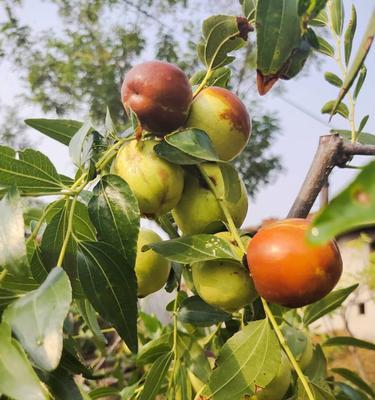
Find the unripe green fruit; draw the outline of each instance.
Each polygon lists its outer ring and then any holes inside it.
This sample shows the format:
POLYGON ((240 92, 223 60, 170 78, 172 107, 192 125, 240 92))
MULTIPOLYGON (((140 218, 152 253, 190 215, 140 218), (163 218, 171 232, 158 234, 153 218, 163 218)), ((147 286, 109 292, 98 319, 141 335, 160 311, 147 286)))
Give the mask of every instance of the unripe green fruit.
MULTIPOLYGON (((183 193, 180 201, 172 211, 172 214, 177 225, 185 235, 206 232, 208 227, 212 228, 212 224, 217 221, 224 221, 225 217, 219 203, 212 192, 200 177, 191 173, 187 173, 185 179, 185 184, 183 193)), ((226 201, 226 204, 236 226, 240 227, 246 216, 248 205, 248 201, 245 187, 241 179, 241 197, 237 202, 233 203, 226 201)), ((203 163, 202 166, 216 187, 221 197, 225 194, 224 182, 220 168, 216 163, 203 163)))
POLYGON ((228 90, 220 87, 209 87, 202 90, 193 101, 188 119, 186 123, 186 127, 193 127, 201 129, 208 134, 221 160, 230 160, 236 157, 245 147, 249 139, 251 128, 250 118, 245 106, 237 96, 228 90))
POLYGON ((280 363, 278 372, 274 379, 260 392, 253 396, 250 400, 281 400, 284 396, 287 391, 290 384, 291 378, 291 370, 289 362, 286 356, 282 353, 281 361, 280 363))
POLYGON ((171 265, 168 260, 154 251, 150 250, 143 252, 141 250, 143 246, 150 243, 162 241, 161 236, 150 230, 142 229, 139 233, 137 245, 137 254, 135 266, 135 270, 138 286, 138 297, 144 297, 162 288, 165 284, 169 276, 171 265))
MULTIPOLYGON (((229 312, 233 312, 252 302, 258 296, 255 290, 254 285, 245 267, 239 262, 227 260, 223 261, 217 260, 201 262, 192 264, 192 275, 195 288, 198 294, 206 303, 229 312)), ((224 239, 229 235, 227 232, 221 232, 216 235, 224 239)), ((243 252, 238 248, 237 252, 241 256, 243 252)))
POLYGON ((165 214, 178 204, 181 197, 184 183, 184 176, 182 168, 177 165, 173 165, 166 161, 159 158, 155 153, 153 147, 159 142, 155 140, 150 140, 138 141, 134 140, 121 147, 115 160, 112 166, 111 172, 120 176, 126 181, 137 198, 141 213, 148 217, 153 217, 165 214))

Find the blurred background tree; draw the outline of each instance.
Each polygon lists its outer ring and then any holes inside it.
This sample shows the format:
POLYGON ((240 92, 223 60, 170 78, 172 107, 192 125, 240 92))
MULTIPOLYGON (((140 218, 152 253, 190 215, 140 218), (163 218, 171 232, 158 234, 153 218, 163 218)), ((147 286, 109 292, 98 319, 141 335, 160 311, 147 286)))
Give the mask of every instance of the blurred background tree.
MULTIPOLYGON (((26 85, 27 91, 18 101, 21 108, 23 102, 38 104, 43 112, 51 116, 80 119, 87 114, 100 126, 104 120, 107 105, 117 126, 121 129, 127 121, 119 94, 124 73, 137 62, 155 58, 178 64, 189 75, 202 68, 197 58, 195 48, 200 36, 200 26, 203 19, 214 12, 240 14, 240 3, 229 4, 224 0, 202 2, 196 0, 45 0, 56 7, 60 24, 56 28, 40 31, 24 22, 18 15, 28 0, 0 0, 6 18, 0 22, 0 57, 11 63, 18 71, 26 85)), ((243 55, 232 67, 233 71, 230 86, 244 101, 253 119, 253 132, 248 147, 235 163, 244 179, 250 196, 254 196, 263 184, 268 184, 281 168, 280 157, 271 153, 270 148, 279 132, 279 122, 277 117, 265 114, 255 100, 255 86, 253 66, 255 61, 254 40, 250 37, 247 47, 242 49, 243 55)), ((14 125, 8 122, 15 121, 8 113, 2 114, 1 141, 14 145, 19 144, 13 140, 22 136, 19 122, 14 125)))

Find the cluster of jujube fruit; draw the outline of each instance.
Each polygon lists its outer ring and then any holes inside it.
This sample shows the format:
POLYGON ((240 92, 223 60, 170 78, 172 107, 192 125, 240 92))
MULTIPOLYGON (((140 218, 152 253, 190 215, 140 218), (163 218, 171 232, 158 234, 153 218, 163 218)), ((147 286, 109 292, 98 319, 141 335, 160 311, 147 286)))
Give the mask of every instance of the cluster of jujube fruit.
MULTIPOLYGON (((227 89, 219 87, 205 87, 194 96, 188 79, 182 70, 167 62, 151 61, 135 66, 126 74, 121 91, 123 104, 129 115, 136 114, 142 133, 121 147, 112 165, 111 172, 120 176, 127 182, 137 198, 141 214, 148 218, 156 218, 170 212, 181 234, 187 235, 218 231, 226 219, 217 194, 224 198, 225 188, 221 167, 215 162, 202 162, 199 167, 173 164, 157 155, 154 148, 166 134, 191 128, 202 130, 208 135, 220 161, 230 161, 240 154, 248 143, 251 131, 250 118, 245 106, 237 96, 227 89), (202 175, 202 170, 215 187, 215 195, 202 175)), ((338 248, 334 242, 315 247, 308 244, 305 238, 309 225, 304 219, 288 219, 264 227, 251 239, 245 235, 241 245, 234 240, 232 233, 223 231, 215 234, 230 243, 234 253, 248 262, 215 260, 195 263, 191 267, 194 290, 208 304, 229 312, 234 312, 251 303, 260 295, 268 301, 289 307, 300 307, 318 300, 331 291, 341 275, 342 263, 338 248), (247 258, 241 248, 247 248, 247 258)), ((136 269, 138 284, 138 296, 143 297, 163 287, 170 271, 170 263, 152 250, 141 252, 143 245, 162 240, 155 232, 141 231, 139 236, 136 269)), ((225 201, 225 206, 230 214, 236 227, 240 227, 246 216, 248 205, 246 190, 240 177, 241 194, 236 202, 225 201)))

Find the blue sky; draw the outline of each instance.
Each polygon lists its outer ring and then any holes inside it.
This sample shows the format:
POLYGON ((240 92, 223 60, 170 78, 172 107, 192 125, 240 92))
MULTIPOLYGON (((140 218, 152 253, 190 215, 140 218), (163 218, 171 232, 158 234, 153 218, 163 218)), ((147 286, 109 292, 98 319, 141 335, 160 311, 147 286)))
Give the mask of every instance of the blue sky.
MULTIPOLYGON (((281 154, 285 170, 279 174, 274 182, 261 190, 256 199, 250 202, 246 225, 258 224, 262 219, 272 217, 284 218, 292 204, 312 160, 320 136, 329 132, 328 118, 320 113, 321 106, 327 101, 336 98, 337 90, 323 79, 323 73, 327 71, 338 73, 336 63, 322 55, 319 59, 319 67, 310 68, 309 76, 281 83, 285 90, 282 96, 272 92, 262 99, 263 107, 277 113, 280 119, 282 133, 271 149, 272 153, 281 154), (291 105, 295 104, 316 116, 317 120, 291 105)), ((366 64, 368 71, 365 87, 360 95, 357 106, 358 124, 361 117, 370 113, 370 117, 365 132, 375 133, 375 61, 375 52, 373 48, 368 57, 366 64)), ((55 6, 39 0, 25 0, 25 6, 22 12, 22 18, 42 30, 52 25, 58 29, 58 20, 55 6)), ((17 96, 21 96, 25 88, 18 75, 7 63, 0 63, 0 107, 14 102, 17 96)), ((63 173, 73 172, 68 153, 67 148, 47 138, 38 136, 32 136, 40 150, 47 154, 63 173)), ((359 41, 363 34, 374 5, 373 0, 358 0, 353 2, 357 6, 358 18, 357 31, 354 49, 356 49, 359 41)), ((357 172, 353 170, 344 169, 335 169, 330 178, 330 194, 336 194, 351 181, 357 172)), ((23 107, 22 114, 25 118, 45 116, 36 105, 23 107)), ((340 117, 334 117, 331 127, 348 129, 347 122, 340 117)), ((352 164, 366 163, 370 158, 358 157, 352 164)), ((352 1, 345 1, 346 9, 348 15, 352 1)), ((75 117, 83 119, 84 115, 75 117)), ((0 21, 2 16, 0 9, 0 21)))

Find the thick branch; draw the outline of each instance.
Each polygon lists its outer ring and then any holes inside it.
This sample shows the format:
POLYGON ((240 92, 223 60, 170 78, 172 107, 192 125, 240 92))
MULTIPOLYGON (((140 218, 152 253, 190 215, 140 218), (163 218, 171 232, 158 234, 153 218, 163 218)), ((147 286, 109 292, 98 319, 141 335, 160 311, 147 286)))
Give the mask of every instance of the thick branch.
POLYGON ((375 145, 364 145, 356 143, 345 143, 343 146, 343 150, 345 154, 349 156, 356 155, 375 155, 375 145))
POLYGON ((296 199, 289 212, 288 218, 306 218, 318 195, 332 170, 338 163, 339 158, 343 153, 343 140, 336 134, 334 135, 326 135, 320 137, 319 145, 310 168, 296 199))
POLYGON ((288 214, 288 218, 305 218, 309 213, 315 201, 333 168, 337 166, 343 167, 354 155, 375 155, 375 145, 364 145, 356 143, 344 143, 338 134, 320 136, 319 145, 310 168, 301 188, 293 205, 288 214))

